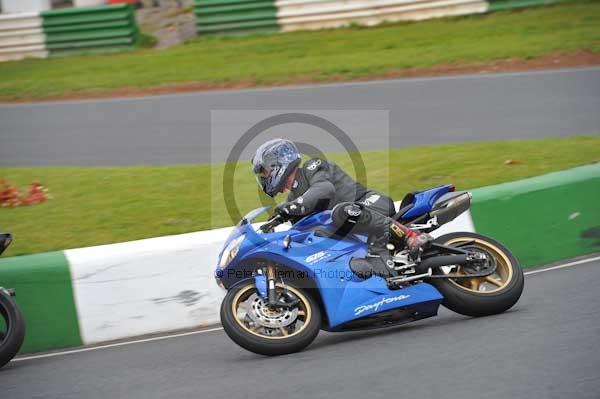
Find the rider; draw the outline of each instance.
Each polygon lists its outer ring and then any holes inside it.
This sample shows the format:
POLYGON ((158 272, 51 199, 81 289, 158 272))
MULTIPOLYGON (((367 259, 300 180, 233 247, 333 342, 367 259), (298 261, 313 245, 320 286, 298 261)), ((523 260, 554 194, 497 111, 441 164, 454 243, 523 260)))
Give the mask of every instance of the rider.
POLYGON ((332 209, 332 222, 344 234, 351 232, 370 234, 368 241, 370 249, 381 250, 391 244, 396 248, 408 248, 411 259, 416 260, 432 239, 429 235, 416 232, 390 218, 395 214, 395 207, 392 198, 366 188, 354 180, 336 164, 319 158, 310 159, 302 165, 300 155, 293 142, 283 139, 274 139, 265 143, 258 148, 252 160, 253 169, 260 187, 267 194, 272 197, 280 193, 289 192, 287 201, 276 207, 276 213, 289 220, 296 220, 313 212, 332 209))

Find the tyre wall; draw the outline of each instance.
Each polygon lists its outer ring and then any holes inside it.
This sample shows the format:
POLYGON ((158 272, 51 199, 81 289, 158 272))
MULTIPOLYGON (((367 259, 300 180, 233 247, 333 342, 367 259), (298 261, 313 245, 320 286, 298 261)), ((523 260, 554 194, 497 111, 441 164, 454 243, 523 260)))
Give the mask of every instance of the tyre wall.
POLYGON ((324 29, 355 25, 371 26, 385 22, 412 21, 506 10, 557 3, 562 0, 383 0, 195 0, 194 5, 198 35, 238 35, 324 29))
POLYGON ((97 7, 65 8, 32 13, 0 14, 0 62, 24 59, 33 57, 38 58, 45 58, 49 56, 62 56, 76 54, 85 54, 103 52, 113 52, 131 49, 135 46, 138 35, 138 30, 133 6, 129 4, 105 5, 97 7))

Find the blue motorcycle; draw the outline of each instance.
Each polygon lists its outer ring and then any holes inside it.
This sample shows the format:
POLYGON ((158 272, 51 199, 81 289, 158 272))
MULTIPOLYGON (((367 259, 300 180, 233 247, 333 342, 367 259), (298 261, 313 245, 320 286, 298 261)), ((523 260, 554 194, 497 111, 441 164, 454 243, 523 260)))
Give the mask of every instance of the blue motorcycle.
MULTIPOLYGON (((366 236, 355 234, 341 234, 332 223, 330 210, 307 216, 293 224, 289 230, 275 232, 275 227, 284 222, 281 216, 276 216, 256 230, 251 222, 270 208, 264 207, 248 213, 239 223, 228 238, 220 254, 216 274, 217 284, 228 290, 219 313, 225 331, 232 340, 247 350, 264 355, 280 355, 300 351, 311 343, 321 329, 334 332, 387 327, 435 316, 440 304, 460 314, 476 317, 501 313, 513 306, 521 295, 524 283, 523 273, 518 261, 501 243, 479 234, 467 232, 450 233, 437 238, 415 261, 411 260, 406 251, 388 244, 387 250, 373 253, 368 248, 366 236)), ((455 191, 451 184, 405 195, 394 218, 415 230, 430 232, 451 221, 470 207, 471 193, 455 191)))

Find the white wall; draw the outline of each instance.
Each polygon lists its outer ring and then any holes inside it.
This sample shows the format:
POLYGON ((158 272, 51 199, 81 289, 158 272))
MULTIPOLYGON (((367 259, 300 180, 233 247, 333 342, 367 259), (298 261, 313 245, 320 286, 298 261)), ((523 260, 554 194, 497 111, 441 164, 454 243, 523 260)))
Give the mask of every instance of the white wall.
POLYGON ((48 56, 45 43, 46 39, 42 26, 42 18, 36 13, 19 13, 17 14, 0 14, 0 61, 18 60, 28 57, 34 57, 43 58, 48 56))
POLYGON ((105 0, 74 0, 74 7, 80 7, 97 6, 105 4, 105 0))
POLYGON ((406 20, 418 20, 441 17, 486 12, 488 8, 488 1, 478 0, 276 0, 278 21, 283 31, 292 31, 296 30, 334 28, 356 23, 363 25, 374 25, 385 21, 390 22, 406 20))
POLYGON ((51 9, 51 0, 0 0, 1 7, 2 9, 2 13, 13 13, 36 12, 44 11, 50 9, 51 9))

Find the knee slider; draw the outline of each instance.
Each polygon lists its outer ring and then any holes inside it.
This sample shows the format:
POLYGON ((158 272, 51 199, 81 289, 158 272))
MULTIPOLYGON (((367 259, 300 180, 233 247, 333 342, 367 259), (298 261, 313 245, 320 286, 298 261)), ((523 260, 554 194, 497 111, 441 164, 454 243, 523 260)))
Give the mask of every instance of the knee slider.
POLYGON ((356 203, 347 202, 345 203, 341 203, 335 206, 332 211, 332 219, 334 226, 348 231, 351 229, 355 232, 362 232, 366 226, 368 226, 371 219, 369 210, 356 203))
POLYGON ((332 220, 334 224, 339 227, 348 223, 355 224, 361 215, 363 210, 357 205, 353 203, 345 202, 347 203, 341 203, 335 206, 332 211, 332 220))

